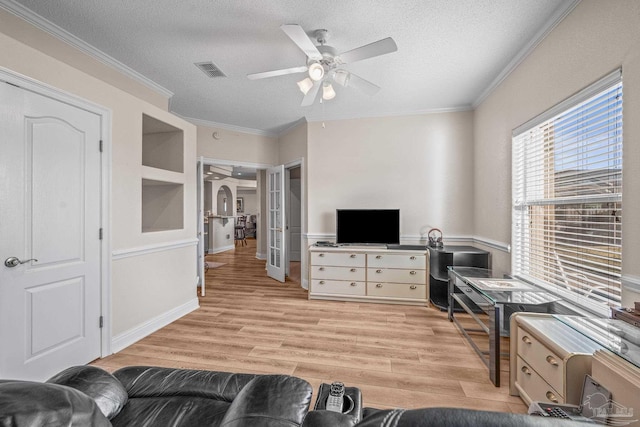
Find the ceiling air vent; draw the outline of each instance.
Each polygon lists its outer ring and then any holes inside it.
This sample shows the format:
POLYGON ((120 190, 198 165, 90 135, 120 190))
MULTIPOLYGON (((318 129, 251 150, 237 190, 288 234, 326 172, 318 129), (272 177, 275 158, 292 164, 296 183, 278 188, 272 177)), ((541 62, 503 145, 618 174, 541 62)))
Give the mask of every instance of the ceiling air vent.
POLYGON ((208 76, 211 78, 226 77, 226 76, 216 65, 211 62, 201 62, 199 63, 195 63, 196 66, 208 76))

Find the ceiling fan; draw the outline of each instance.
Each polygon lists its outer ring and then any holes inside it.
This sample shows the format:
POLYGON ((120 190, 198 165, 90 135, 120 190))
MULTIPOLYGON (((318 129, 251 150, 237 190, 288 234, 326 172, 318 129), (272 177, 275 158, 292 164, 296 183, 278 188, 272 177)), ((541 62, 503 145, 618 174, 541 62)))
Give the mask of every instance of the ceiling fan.
POLYGON ((305 94, 301 106, 308 106, 313 104, 321 87, 322 87, 322 99, 327 100, 333 99, 336 95, 331 82, 335 82, 345 87, 353 87, 362 91, 367 94, 372 95, 379 91, 380 87, 340 67, 345 64, 378 56, 397 51, 397 45, 391 37, 386 38, 339 54, 336 49, 326 44, 328 31, 324 29, 317 30, 313 33, 320 46, 315 45, 300 26, 295 24, 285 24, 280 27, 290 39, 304 52, 307 57, 306 65, 284 69, 256 73, 247 75, 249 79, 254 80, 291 74, 307 72, 309 76, 298 82, 299 89, 305 94))

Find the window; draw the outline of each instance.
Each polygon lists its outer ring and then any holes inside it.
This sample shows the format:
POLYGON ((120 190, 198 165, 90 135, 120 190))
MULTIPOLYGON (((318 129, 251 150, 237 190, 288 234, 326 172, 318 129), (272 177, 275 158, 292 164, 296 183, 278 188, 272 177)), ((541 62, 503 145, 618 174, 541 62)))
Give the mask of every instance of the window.
POLYGON ((610 306, 619 306, 621 298, 622 232, 622 90, 621 73, 619 70, 515 130, 513 140, 513 245, 512 268, 515 275, 552 291, 567 300, 595 312, 607 315, 610 306))

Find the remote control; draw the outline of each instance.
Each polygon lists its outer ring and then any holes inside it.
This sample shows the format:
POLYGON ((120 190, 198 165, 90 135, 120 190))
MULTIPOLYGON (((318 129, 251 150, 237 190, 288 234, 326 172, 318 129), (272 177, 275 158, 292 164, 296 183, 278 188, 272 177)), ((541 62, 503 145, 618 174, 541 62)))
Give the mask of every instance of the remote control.
POLYGON ((332 382, 330 389, 330 393, 327 399, 326 408, 327 410, 337 412, 342 412, 343 403, 345 390, 343 383, 339 382, 332 382))

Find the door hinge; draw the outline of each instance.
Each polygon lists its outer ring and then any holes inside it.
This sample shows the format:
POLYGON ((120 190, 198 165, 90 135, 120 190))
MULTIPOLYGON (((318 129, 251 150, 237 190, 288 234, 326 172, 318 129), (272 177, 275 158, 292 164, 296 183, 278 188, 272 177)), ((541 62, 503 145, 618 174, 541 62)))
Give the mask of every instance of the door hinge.
POLYGON ((99 143, 99 152, 102 153, 103 151, 103 140, 100 140, 99 143))
POLYGON ((99 240, 102 240, 103 238, 103 230, 101 227, 99 230, 99 240))
POLYGON ((99 319, 99 327, 102 328, 103 328, 104 323, 104 319, 103 316, 100 316, 99 319))

